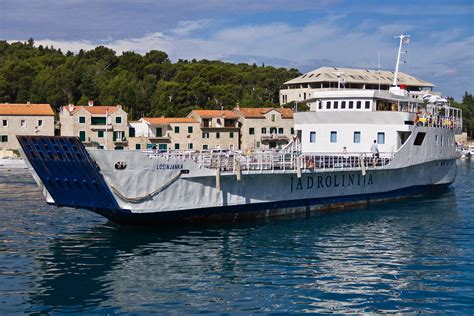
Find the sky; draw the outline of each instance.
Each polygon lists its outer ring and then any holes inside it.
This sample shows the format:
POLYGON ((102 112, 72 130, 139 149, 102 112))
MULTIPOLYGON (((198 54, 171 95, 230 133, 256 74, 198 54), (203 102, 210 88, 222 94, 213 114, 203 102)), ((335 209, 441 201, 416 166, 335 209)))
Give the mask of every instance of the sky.
POLYGON ((0 39, 11 41, 25 41, 32 37, 36 44, 49 45, 74 52, 102 45, 112 48, 119 54, 126 50, 143 54, 152 49, 165 51, 173 61, 180 59, 203 59, 262 64, 278 67, 296 68, 304 73, 323 66, 376 69, 380 55, 380 68, 394 71, 398 46, 397 34, 410 34, 411 40, 402 57, 403 63, 399 70, 437 85, 435 90, 459 100, 465 92, 474 93, 474 0, 393 1, 389 0, 221 0, 36 0, 0 0, 0 39))

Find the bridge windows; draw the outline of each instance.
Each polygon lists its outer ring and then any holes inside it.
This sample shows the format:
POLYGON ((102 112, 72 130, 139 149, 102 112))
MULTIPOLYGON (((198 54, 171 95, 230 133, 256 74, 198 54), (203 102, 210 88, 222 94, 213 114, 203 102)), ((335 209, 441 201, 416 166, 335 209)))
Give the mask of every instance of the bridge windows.
POLYGON ((377 143, 380 144, 385 144, 385 133, 383 132, 378 132, 377 135, 377 143))

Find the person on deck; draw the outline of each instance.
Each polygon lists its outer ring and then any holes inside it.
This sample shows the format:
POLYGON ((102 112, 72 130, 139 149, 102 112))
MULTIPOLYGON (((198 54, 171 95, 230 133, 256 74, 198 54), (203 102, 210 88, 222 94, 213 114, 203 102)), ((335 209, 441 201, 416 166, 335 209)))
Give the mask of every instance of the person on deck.
POLYGON ((379 151, 378 147, 377 142, 375 139, 371 147, 372 157, 373 161, 373 165, 376 166, 377 160, 379 156, 379 151))

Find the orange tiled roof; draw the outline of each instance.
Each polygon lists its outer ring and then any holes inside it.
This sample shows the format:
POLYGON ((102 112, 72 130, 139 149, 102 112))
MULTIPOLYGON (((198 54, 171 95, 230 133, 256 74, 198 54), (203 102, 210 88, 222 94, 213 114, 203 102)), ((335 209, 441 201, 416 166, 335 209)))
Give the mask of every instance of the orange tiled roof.
POLYGON ((287 108, 240 108, 235 110, 239 112, 246 118, 264 118, 264 115, 270 111, 275 110, 282 114, 282 118, 293 118, 293 113, 291 109, 287 108))
POLYGON ((197 123, 199 122, 192 118, 186 118, 182 117, 176 118, 170 118, 160 117, 158 118, 143 118, 143 120, 153 125, 163 125, 173 123, 197 123))
POLYGON ((202 117, 209 118, 217 117, 232 118, 238 118, 238 115, 234 112, 230 110, 193 110, 192 112, 196 113, 197 114, 202 117))
POLYGON ((40 115, 45 116, 54 116, 54 112, 50 105, 51 104, 13 104, 7 103, 5 104, 0 104, 0 115, 13 115, 36 116, 40 115))
MULTIPOLYGON (((69 113, 73 113, 73 114, 82 109, 84 109, 89 112, 93 115, 105 115, 106 113, 110 114, 114 112, 120 108, 119 106, 74 106, 73 111, 69 113)), ((63 106, 64 110, 69 111, 69 106, 63 106)))

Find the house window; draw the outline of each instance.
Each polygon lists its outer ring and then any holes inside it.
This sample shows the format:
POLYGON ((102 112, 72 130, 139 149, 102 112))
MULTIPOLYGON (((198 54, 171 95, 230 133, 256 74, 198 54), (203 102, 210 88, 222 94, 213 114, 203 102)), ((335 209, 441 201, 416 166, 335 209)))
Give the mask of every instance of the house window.
POLYGON ((193 144, 192 143, 188 143, 188 149, 193 149, 193 144))
POLYGON ((209 138, 209 133, 207 132, 203 132, 202 135, 203 140, 205 138, 209 138))
POLYGON ((264 126, 261 130, 262 135, 263 134, 266 134, 266 129, 264 126))
POLYGON ((260 148, 261 144, 261 142, 259 141, 256 142, 256 147, 259 148, 260 148))
POLYGON ((162 150, 167 150, 167 144, 159 144, 158 147, 159 150, 164 151, 162 150))
POLYGON ((124 132, 122 131, 114 131, 113 134, 113 141, 125 141, 124 132))
POLYGON ((26 120, 21 120, 20 123, 21 128, 22 127, 26 127, 26 120))
POLYGON ((334 101, 334 109, 338 109, 339 102, 338 101, 334 101))
POLYGON ((98 136, 99 138, 103 138, 104 136, 104 131, 98 131, 98 136))
POLYGON ((8 142, 8 135, 1 135, 1 142, 8 142))
POLYGON ((250 135, 254 135, 255 133, 255 129, 253 128, 249 128, 249 133, 250 135))
POLYGON ((162 137, 162 129, 161 127, 157 127, 156 130, 156 137, 162 137))
POLYGON ((38 125, 36 126, 41 127, 43 126, 43 120, 38 120, 38 125))
POLYGON ((180 148, 180 144, 179 143, 175 143, 174 145, 174 149, 177 150, 181 149, 180 148))
POLYGON ((84 116, 80 116, 79 119, 79 123, 84 124, 86 120, 86 117, 84 116))
POLYGON ((203 150, 208 150, 208 145, 206 144, 203 145, 203 150))
POLYGON ((229 135, 230 138, 234 138, 234 133, 232 132, 230 132, 229 135))
POLYGON ((353 142, 356 143, 360 143, 361 133, 360 131, 355 131, 353 137, 353 142))
POLYGON ((274 122, 275 122, 275 114, 271 114, 271 121, 274 122))
POLYGON ((349 101, 349 109, 353 109, 353 106, 354 102, 353 101, 349 101))
POLYGON ((193 126, 188 126, 188 133, 193 133, 193 126))
POLYGON ((291 134, 294 135, 294 128, 291 128, 290 131, 291 134))
POLYGON ((337 141, 337 132, 335 131, 331 131, 330 136, 330 142, 332 143, 336 143, 337 141))
POLYGON ((129 137, 135 137, 135 128, 133 127, 129 127, 129 137))
POLYGON ((122 117, 119 116, 115 118, 115 123, 117 124, 121 124, 122 122, 122 117))
POLYGON ((283 134, 284 132, 284 128, 278 128, 278 134, 283 134))
POLYGON ((357 101, 356 106, 357 109, 361 109, 361 106, 362 102, 361 101, 357 101))
POLYGON ((370 109, 370 103, 372 102, 368 101, 365 101, 365 109, 370 109))
POLYGON ((311 131, 310 134, 310 143, 316 143, 316 133, 315 131, 311 131))
POLYGON ((141 148, 141 144, 135 144, 135 148, 136 150, 140 150, 141 148))
POLYGON ((4 127, 8 126, 8 120, 2 120, 2 126, 4 127))
POLYGON ((175 126, 174 129, 174 133, 178 134, 180 131, 180 130, 179 126, 175 126))
POLYGON ((84 142, 86 139, 86 132, 84 131, 79 131, 79 137, 80 141, 84 142))
POLYGON ((92 117, 91 120, 91 125, 106 125, 107 120, 106 117, 92 117))
POLYGON ((330 109, 331 107, 331 101, 326 101, 326 109, 330 109))
POLYGON ((345 109, 346 107, 346 101, 342 101, 341 104, 341 109, 345 109))
POLYGON ((219 139, 220 137, 220 132, 216 132, 216 139, 219 139))
POLYGON ((380 144, 385 144, 385 133, 383 132, 378 132, 377 135, 377 143, 380 144))

